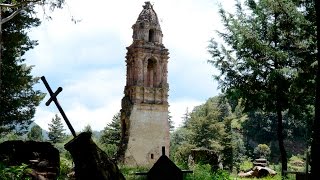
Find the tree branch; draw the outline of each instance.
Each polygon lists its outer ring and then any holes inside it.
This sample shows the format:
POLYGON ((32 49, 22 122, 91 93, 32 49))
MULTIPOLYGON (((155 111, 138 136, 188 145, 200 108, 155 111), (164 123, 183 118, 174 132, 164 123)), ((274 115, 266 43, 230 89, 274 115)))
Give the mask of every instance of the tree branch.
POLYGON ((18 10, 14 11, 11 15, 7 17, 2 19, 0 23, 1 23, 1 25, 5 23, 10 20, 18 14, 19 14, 19 12, 24 8, 19 8, 18 10))
POLYGON ((0 7, 15 8, 22 7, 20 6, 25 5, 31 3, 36 3, 42 0, 26 0, 24 1, 20 2, 22 3, 10 4, 0 3, 0 7))

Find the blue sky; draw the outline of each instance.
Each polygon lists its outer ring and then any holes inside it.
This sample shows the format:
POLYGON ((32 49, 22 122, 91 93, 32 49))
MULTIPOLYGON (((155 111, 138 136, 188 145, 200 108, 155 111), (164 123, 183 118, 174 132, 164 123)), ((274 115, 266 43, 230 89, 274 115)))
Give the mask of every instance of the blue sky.
MULTIPOLYGON (((32 39, 38 40, 39 45, 25 55, 26 63, 30 65, 35 65, 32 74, 36 76, 44 75, 54 91, 60 86, 64 88, 58 98, 61 105, 65 111, 76 131, 80 131, 88 124, 95 130, 102 130, 111 120, 113 116, 120 110, 125 82, 126 69, 125 64, 126 47, 132 43, 132 27, 141 11, 145 0, 91 0, 90 2, 82 0, 69 0, 65 8, 51 13, 53 20, 45 21, 41 12, 36 16, 43 20, 42 26, 32 29, 29 33, 32 39), (75 24, 70 21, 72 15, 77 19, 81 19, 80 23, 75 24)), ((208 42, 214 35, 214 31, 222 27, 219 19, 217 1, 213 0, 157 0, 151 1, 158 16, 163 34, 163 45, 169 49, 168 79, 170 88, 169 95, 169 108, 175 126, 179 126, 186 109, 192 110, 194 106, 202 104, 209 98, 218 94, 217 85, 212 76, 217 71, 206 62, 210 57, 207 51, 208 42)), ((58 111, 53 103, 48 108, 45 104, 49 97, 47 96, 37 109, 34 120, 43 128, 47 130, 47 125, 58 111)), ((42 82, 34 87, 47 93, 42 82)), ((234 5, 234 1, 230 0, 229 3, 224 2, 224 7, 229 8, 234 5)))

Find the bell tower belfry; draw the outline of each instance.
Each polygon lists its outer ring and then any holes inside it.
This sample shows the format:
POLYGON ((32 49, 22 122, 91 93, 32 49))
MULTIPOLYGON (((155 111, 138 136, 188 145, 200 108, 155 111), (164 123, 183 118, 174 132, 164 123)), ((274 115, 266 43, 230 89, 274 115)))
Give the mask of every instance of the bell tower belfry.
POLYGON ((152 166, 161 155, 161 147, 165 145, 166 154, 169 155, 169 134, 168 111, 168 93, 169 87, 167 81, 167 66, 169 57, 168 49, 166 49, 162 43, 163 36, 157 15, 149 1, 144 4, 143 9, 136 22, 132 27, 133 31, 133 43, 127 48, 126 63, 127 68, 126 83, 124 91, 124 97, 122 100, 121 119, 122 133, 121 146, 119 151, 120 159, 125 164, 131 166, 152 166))

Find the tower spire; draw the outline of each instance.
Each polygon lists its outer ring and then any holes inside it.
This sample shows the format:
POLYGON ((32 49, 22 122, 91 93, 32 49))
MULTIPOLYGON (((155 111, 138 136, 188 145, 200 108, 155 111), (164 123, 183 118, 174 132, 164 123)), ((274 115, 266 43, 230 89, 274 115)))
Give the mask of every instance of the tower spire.
POLYGON ((169 134, 168 111, 168 93, 169 87, 167 81, 167 66, 169 57, 169 53, 162 43, 163 36, 157 15, 149 1, 144 4, 141 12, 132 27, 133 31, 133 42, 127 49, 126 61, 127 69, 127 78, 124 92, 125 96, 122 100, 121 118, 122 132, 121 148, 119 153, 125 164, 135 166, 151 166, 161 155, 161 148, 165 145, 166 154, 169 154, 169 134))
POLYGON ((162 33, 159 21, 156 13, 153 8, 153 7, 149 1, 147 1, 143 7, 143 9, 139 15, 136 22, 132 27, 133 31, 133 39, 134 41, 138 40, 157 44, 162 44, 162 33))

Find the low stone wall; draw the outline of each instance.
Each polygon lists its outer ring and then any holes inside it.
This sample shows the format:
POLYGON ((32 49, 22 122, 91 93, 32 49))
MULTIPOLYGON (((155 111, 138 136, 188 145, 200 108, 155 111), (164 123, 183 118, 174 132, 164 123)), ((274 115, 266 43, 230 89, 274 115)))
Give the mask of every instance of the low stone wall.
POLYGON ((57 179, 60 170, 59 165, 60 165, 59 152, 56 148, 54 148, 52 144, 48 142, 24 141, 7 141, 0 144, 0 162, 4 163, 7 166, 17 166, 23 163, 27 164, 33 171, 29 174, 33 179, 50 180, 57 179))

